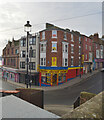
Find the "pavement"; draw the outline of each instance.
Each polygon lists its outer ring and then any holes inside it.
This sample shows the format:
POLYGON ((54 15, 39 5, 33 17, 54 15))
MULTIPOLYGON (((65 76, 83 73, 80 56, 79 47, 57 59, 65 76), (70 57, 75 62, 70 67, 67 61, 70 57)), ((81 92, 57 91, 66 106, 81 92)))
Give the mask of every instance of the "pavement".
MULTIPOLYGON (((79 82, 87 80, 87 78, 91 77, 92 76, 101 71, 100 69, 98 70, 96 70, 91 73, 83 74, 80 79, 80 76, 74 78, 60 85, 56 86, 47 87, 39 86, 32 85, 31 88, 44 90, 45 91, 57 90, 61 89, 66 88, 73 85, 80 83, 79 82)), ((26 84, 13 82, 14 81, 7 80, 7 82, 8 82, 19 87, 26 88, 26 84)))

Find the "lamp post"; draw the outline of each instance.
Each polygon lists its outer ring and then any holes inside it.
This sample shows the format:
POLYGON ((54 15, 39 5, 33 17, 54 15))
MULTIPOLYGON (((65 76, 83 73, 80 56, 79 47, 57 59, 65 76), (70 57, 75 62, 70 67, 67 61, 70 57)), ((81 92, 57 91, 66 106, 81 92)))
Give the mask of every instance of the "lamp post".
POLYGON ((31 32, 31 27, 33 26, 29 24, 29 21, 27 21, 27 22, 24 26, 24 31, 27 32, 27 56, 26 60, 27 66, 27 71, 26 84, 27 89, 28 87, 29 82, 28 71, 28 64, 29 60, 28 55, 28 40, 29 32, 31 32))
POLYGON ((32 82, 31 70, 32 65, 31 61, 32 53, 32 45, 30 48, 30 81, 29 79, 30 89, 31 87, 31 80, 32 82))

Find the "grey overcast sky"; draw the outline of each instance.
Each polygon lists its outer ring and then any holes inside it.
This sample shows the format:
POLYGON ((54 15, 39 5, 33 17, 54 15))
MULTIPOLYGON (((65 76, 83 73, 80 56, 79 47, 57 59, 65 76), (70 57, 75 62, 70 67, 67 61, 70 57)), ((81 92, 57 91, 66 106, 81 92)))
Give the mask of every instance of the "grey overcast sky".
POLYGON ((2 54, 2 50, 5 46, 8 40, 12 40, 13 36, 15 40, 19 39, 22 36, 26 35, 26 34, 23 27, 27 20, 31 21, 32 26, 32 33, 38 32, 39 31, 45 28, 45 24, 46 22, 51 23, 57 26, 64 28, 68 28, 71 30, 79 31, 81 33, 89 36, 90 35, 98 32, 100 35, 101 38, 102 34, 102 1, 95 0, 83 2, 77 0, 73 2, 70 1, 72 0, 64 0, 65 2, 62 0, 58 1, 54 0, 54 2, 51 2, 51 0, 42 0, 45 2, 37 2, 33 0, 28 1, 30 0, 21 1, 17 2, 17 0, 10 0, 9 2, 1 0, 0 5, 0 55, 2 54), (83 17, 78 17, 81 16, 83 17))

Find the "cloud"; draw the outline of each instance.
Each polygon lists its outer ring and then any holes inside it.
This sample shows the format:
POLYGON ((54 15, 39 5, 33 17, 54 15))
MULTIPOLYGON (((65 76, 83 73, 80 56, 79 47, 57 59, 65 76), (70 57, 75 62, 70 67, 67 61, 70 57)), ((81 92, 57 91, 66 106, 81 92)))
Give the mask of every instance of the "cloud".
POLYGON ((26 34, 23 29, 23 25, 25 24, 27 20, 30 20, 33 27, 32 30, 33 33, 40 30, 44 29, 44 26, 46 22, 49 22, 54 24, 58 26, 63 28, 67 28, 80 31, 81 33, 85 33, 87 35, 93 34, 95 32, 99 32, 101 35, 102 28, 101 30, 102 22, 101 24, 102 17, 101 19, 102 14, 96 14, 91 16, 81 17, 77 18, 78 17, 76 16, 81 16, 93 13, 96 13, 102 10, 101 9, 102 4, 98 2, 91 2, 93 3, 88 2, 84 3, 85 2, 75 2, 77 3, 71 2, 43 2, 45 3, 39 2, 23 2, 23 1, 19 3, 17 2, 13 2, 0 4, 0 43, 1 47, 0 49, 2 52, 2 50, 5 45, 6 44, 2 42, 5 40, 11 39, 13 37, 16 39, 26 34), (66 20, 63 20, 67 18, 70 18, 66 20), (20 28, 21 29, 16 29, 16 28, 20 28), (73 17, 77 17, 76 18, 73 18, 73 17), (1 32, 1 31, 3 31, 5 32, 1 32))

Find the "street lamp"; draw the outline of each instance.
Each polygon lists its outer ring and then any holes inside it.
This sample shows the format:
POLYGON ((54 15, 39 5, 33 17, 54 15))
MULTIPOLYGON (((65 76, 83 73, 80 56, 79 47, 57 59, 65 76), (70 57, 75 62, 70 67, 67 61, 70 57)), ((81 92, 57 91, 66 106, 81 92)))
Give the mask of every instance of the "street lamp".
POLYGON ((24 31, 27 32, 27 56, 26 60, 27 66, 27 72, 26 83, 27 89, 28 87, 29 82, 28 73, 28 64, 29 60, 28 55, 28 40, 29 32, 31 32, 31 27, 33 26, 29 24, 29 21, 27 21, 27 22, 24 26, 24 31))

